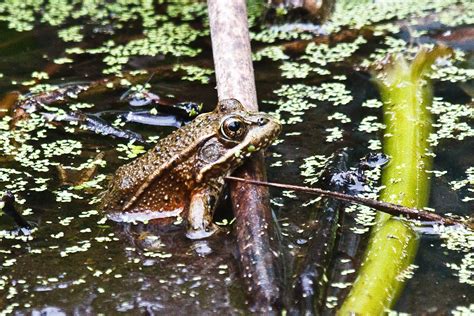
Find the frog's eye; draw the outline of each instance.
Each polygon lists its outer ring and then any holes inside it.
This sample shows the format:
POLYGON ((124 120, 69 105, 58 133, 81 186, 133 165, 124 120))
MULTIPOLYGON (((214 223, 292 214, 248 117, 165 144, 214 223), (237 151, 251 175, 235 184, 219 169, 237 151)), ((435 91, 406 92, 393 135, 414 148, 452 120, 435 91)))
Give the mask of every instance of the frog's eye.
POLYGON ((241 118, 237 117, 233 116, 235 117, 230 117, 224 120, 221 126, 220 130, 222 135, 226 138, 230 140, 238 140, 242 139, 245 135, 247 131, 247 127, 245 123, 241 118))

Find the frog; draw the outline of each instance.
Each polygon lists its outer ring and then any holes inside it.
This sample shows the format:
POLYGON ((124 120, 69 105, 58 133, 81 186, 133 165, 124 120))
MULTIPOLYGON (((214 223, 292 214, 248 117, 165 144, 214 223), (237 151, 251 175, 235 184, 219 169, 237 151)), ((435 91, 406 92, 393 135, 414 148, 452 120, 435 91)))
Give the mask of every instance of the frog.
POLYGON ((219 101, 214 111, 201 114, 189 123, 158 141, 156 145, 147 152, 133 161, 118 168, 102 198, 101 209, 107 212, 109 219, 121 222, 143 221, 149 223, 159 223, 162 219, 181 218, 186 221, 186 236, 190 239, 201 239, 209 237, 219 229, 213 222, 213 214, 224 187, 225 177, 229 175, 254 153, 266 148, 278 137, 281 127, 279 121, 267 113, 248 111, 237 99, 225 99, 219 101))

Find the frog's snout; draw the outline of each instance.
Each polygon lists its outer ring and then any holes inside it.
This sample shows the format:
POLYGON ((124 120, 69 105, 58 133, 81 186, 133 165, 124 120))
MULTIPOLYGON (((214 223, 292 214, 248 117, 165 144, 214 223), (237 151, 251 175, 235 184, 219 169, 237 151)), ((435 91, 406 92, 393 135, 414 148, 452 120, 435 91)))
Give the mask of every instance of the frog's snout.
POLYGON ((271 142, 272 141, 278 136, 281 131, 281 125, 279 121, 271 116, 270 116, 266 114, 264 115, 263 115, 257 119, 257 124, 262 130, 262 136, 263 136, 271 142))

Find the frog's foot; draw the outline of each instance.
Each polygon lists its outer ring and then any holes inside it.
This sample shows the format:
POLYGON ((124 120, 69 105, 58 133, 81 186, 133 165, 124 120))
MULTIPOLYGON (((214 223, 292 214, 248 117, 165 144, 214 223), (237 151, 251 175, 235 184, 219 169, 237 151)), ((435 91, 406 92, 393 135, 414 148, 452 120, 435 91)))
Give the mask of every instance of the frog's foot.
POLYGON ((207 238, 213 234, 219 229, 218 226, 213 223, 212 223, 206 227, 201 227, 196 229, 192 227, 189 227, 186 234, 186 237, 194 240, 207 238))
POLYGON ((216 197, 218 194, 218 190, 214 189, 210 186, 193 190, 191 197, 188 213, 187 215, 188 227, 186 236, 191 239, 202 239, 210 236, 217 231, 218 227, 212 223, 212 216, 215 205, 216 197))

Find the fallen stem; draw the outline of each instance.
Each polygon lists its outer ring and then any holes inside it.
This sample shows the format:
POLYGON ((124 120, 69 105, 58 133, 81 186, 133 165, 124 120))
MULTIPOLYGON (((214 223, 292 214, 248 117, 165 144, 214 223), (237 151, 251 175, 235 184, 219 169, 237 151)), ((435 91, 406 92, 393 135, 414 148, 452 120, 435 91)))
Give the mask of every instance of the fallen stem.
POLYGON ((227 176, 226 180, 243 182, 256 185, 281 188, 304 192, 312 194, 316 194, 334 198, 351 203, 364 205, 388 214, 397 216, 401 215, 405 216, 409 219, 421 220, 438 222, 447 225, 463 225, 470 229, 472 229, 471 225, 452 218, 426 211, 407 207, 400 205, 366 198, 358 196, 354 196, 338 192, 330 191, 321 189, 295 185, 261 181, 245 179, 231 176, 227 176))

